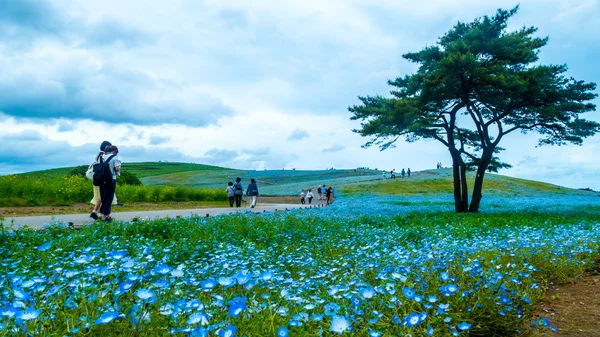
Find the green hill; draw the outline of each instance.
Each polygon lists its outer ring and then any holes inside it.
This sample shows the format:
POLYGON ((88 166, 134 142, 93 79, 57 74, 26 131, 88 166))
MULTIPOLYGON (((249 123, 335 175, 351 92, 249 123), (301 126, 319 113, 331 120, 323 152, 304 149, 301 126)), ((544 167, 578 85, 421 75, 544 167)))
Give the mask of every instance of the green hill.
MULTIPOLYGON (((413 173, 411 178, 398 178, 394 180, 382 180, 381 171, 357 169, 331 170, 240 170, 200 164, 161 162, 143 162, 141 163, 127 163, 123 165, 123 170, 133 173, 147 186, 184 186, 197 188, 224 189, 228 181, 234 181, 236 177, 242 177, 244 187, 249 183, 250 178, 256 178, 262 195, 297 195, 301 189, 316 188, 323 185, 332 186, 345 194, 407 195, 416 194, 452 194, 452 173, 450 169, 428 170, 413 173)), ((592 192, 578 190, 540 182, 487 173, 484 183, 484 193, 504 195, 527 195, 544 193, 557 194, 588 194, 592 192)), ((53 178, 67 176, 73 167, 25 173, 20 176, 34 178, 53 178)), ((469 173, 469 186, 473 187, 473 173, 469 173)))

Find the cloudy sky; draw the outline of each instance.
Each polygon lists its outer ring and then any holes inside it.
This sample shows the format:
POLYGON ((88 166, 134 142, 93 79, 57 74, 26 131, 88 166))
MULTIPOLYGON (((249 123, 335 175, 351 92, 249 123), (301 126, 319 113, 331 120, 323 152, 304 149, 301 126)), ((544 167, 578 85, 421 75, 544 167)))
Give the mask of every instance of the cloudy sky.
MULTIPOLYGON (((433 168, 438 161, 448 165, 451 159, 444 147, 434 142, 398 143, 396 148, 382 152, 376 148, 361 149, 365 140, 350 131, 359 124, 349 120, 348 106, 356 104, 358 95, 388 94, 387 80, 416 71, 401 55, 432 44, 458 21, 468 21, 485 14, 493 14, 497 8, 512 8, 518 1, 494 0, 406 0, 250 1, 176 0, 165 2, 106 0, 0 0, 0 174, 89 163, 101 141, 107 139, 120 147, 124 161, 155 161, 162 160, 205 163, 237 168, 274 169, 286 168, 309 169, 369 167, 390 169, 408 167, 414 170, 433 168)), ((600 82, 600 0, 520 0, 521 10, 511 23, 513 30, 529 24, 539 27, 539 36, 550 36, 550 43, 541 53, 542 63, 568 63, 570 76, 587 81, 600 82)), ((600 136, 588 139, 583 146, 548 147, 536 148, 536 136, 515 134, 505 141, 502 159, 515 166, 502 174, 546 181, 572 187, 591 187, 600 191, 600 136)), ((600 113, 592 113, 586 117, 600 122, 600 113)))

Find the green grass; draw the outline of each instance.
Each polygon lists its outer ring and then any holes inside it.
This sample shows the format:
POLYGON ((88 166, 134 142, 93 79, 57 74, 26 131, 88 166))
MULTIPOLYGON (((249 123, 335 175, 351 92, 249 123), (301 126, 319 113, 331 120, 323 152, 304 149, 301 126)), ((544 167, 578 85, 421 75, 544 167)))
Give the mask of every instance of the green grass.
MULTIPOLYGON (((416 172, 409 178, 398 178, 394 180, 383 180, 347 185, 341 188, 342 192, 348 194, 404 195, 427 194, 451 194, 453 190, 453 181, 452 172, 449 168, 439 170, 431 170, 416 172)), ((557 194, 573 194, 588 195, 593 192, 578 190, 541 182, 516 178, 495 174, 486 174, 484 181, 483 190, 483 194, 506 195, 557 194)), ((471 194, 474 184, 474 172, 468 172, 467 177, 469 191, 471 194)))

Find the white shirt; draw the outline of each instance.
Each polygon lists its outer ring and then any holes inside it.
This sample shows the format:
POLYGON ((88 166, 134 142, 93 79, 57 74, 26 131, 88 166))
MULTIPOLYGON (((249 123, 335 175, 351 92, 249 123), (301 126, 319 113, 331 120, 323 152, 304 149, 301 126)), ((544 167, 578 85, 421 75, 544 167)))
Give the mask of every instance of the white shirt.
POLYGON ((308 192, 306 196, 306 198, 313 198, 313 193, 312 192, 308 192))

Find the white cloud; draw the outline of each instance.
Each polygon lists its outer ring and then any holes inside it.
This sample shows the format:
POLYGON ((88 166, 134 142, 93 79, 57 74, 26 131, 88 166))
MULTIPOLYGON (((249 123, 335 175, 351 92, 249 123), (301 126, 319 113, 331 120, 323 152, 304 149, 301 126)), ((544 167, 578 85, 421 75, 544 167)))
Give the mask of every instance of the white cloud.
MULTIPOLYGON (((372 167, 424 169, 451 163, 446 149, 434 142, 398 143, 396 150, 360 149, 366 141, 350 131, 360 123, 349 121, 348 105, 356 104, 358 95, 388 94, 387 80, 416 70, 400 56, 432 44, 458 20, 467 21, 484 14, 493 14, 498 7, 512 8, 515 1, 443 0, 415 2, 404 0, 342 0, 297 2, 261 0, 241 2, 187 1, 166 5, 162 2, 57 0, 52 2, 30 1, 16 2, 27 9, 21 17, 0 14, 0 73, 0 135, 25 135, 24 131, 36 132, 47 144, 72 148, 71 158, 89 158, 88 147, 107 138, 120 147, 123 156, 147 161, 160 157, 243 168, 281 168, 372 167)), ((550 45, 540 53, 543 63, 569 63, 571 76, 600 83, 600 68, 595 57, 600 51, 599 1, 525 0, 511 24, 514 30, 526 25, 537 25, 541 36, 550 35, 550 45)), ((598 137, 586 141, 583 147, 535 148, 535 135, 507 138, 502 158, 516 167, 501 173, 550 181, 574 187, 589 186, 600 190, 598 166, 593 159, 600 156, 598 137)), ((12 145, 23 148, 41 146, 31 140, 14 139, 12 145)), ((1 172, 39 168, 33 163, 5 169, 1 172)))

